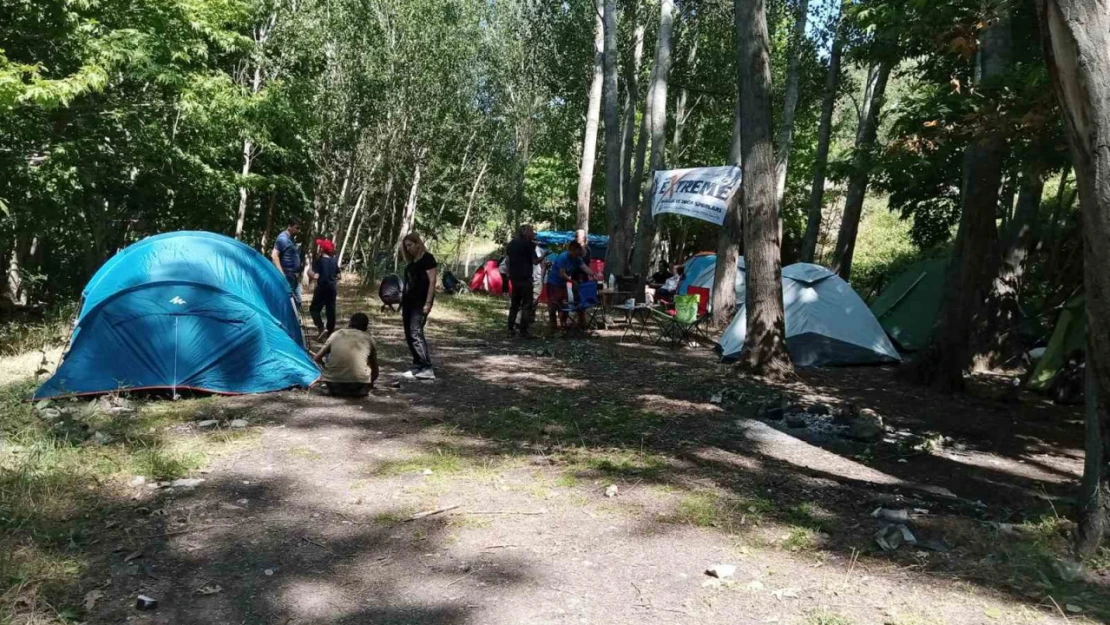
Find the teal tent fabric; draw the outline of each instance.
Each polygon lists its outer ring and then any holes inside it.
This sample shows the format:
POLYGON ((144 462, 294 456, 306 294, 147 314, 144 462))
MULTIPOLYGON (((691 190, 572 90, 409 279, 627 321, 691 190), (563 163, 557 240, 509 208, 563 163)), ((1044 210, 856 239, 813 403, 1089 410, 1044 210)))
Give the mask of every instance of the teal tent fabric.
POLYGON ((35 398, 104 393, 120 390, 192 390, 230 394, 266 392, 311 385, 319 374, 307 351, 289 286, 283 275, 261 253, 231 238, 204 232, 178 232, 151 237, 129 246, 110 259, 92 278, 83 292, 82 304, 70 343, 57 372, 35 393, 35 398))

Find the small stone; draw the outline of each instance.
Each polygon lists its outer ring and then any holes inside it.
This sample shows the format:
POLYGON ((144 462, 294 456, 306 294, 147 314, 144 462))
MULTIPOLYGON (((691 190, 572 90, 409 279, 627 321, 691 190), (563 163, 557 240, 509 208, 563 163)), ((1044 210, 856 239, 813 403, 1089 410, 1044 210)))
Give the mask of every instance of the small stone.
POLYGON ((144 485, 146 482, 146 478, 143 476, 135 476, 129 482, 130 486, 136 487, 144 485))
POLYGON ((863 409, 856 418, 852 420, 849 430, 849 435, 853 438, 866 441, 876 441, 882 438, 884 431, 884 427, 882 419, 878 414, 873 411, 868 409, 863 409))
POLYGON ((795 414, 791 414, 785 418, 786 426, 791 429, 800 429, 808 427, 808 423, 803 415, 795 414))
POLYGON ((723 402, 723 393, 718 393, 713 395, 712 395, 710 399, 710 403, 718 405, 723 402))
POLYGON ((612 484, 606 488, 605 493, 605 497, 611 498, 617 496, 619 492, 618 485, 612 484))
POLYGON ((422 475, 428 476, 429 475, 433 475, 433 470, 429 468, 425 468, 422 472, 422 475))
POLYGON ((53 408, 48 408, 40 411, 40 416, 45 419, 51 420, 55 419, 60 418, 62 414, 61 410, 53 408))
POLYGON ((832 409, 828 405, 824 404, 814 404, 807 408, 806 412, 812 415, 825 416, 832 414, 832 409))
POLYGON ((93 444, 100 445, 105 445, 111 442, 112 440, 111 436, 101 431, 97 431, 93 433, 91 440, 93 444))
POLYGON ((785 410, 780 407, 770 407, 765 410, 764 415, 763 415, 765 419, 773 421, 781 421, 785 416, 785 410))
POLYGON ((761 591, 765 588, 763 583, 758 580, 754 580, 746 586, 748 590, 755 591, 761 591))
POLYGON ((196 423, 197 427, 203 429, 214 427, 218 425, 219 421, 214 419, 209 419, 207 420, 203 420, 196 423))
POLYGON ((274 575, 274 570, 272 569, 265 569, 264 571, 264 575, 268 577, 270 577, 274 575))
POLYGON ((248 422, 244 419, 236 419, 229 422, 229 427, 237 429, 244 428, 248 426, 248 422))
POLYGON ((241 506, 247 506, 249 502, 249 500, 245 498, 244 498, 237 500, 237 504, 241 506))
POLYGON ((871 513, 871 516, 880 520, 892 523, 905 523, 909 522, 909 513, 904 509, 895 510, 880 507, 871 513))
POLYGON ((136 603, 136 608, 143 611, 148 611, 156 609, 158 606, 158 601, 155 599, 145 595, 138 595, 136 603))
POLYGON ((1084 611, 1082 607, 1074 604, 1066 604, 1065 608, 1068 612, 1073 613, 1081 613, 1084 611))
POLYGON ((710 567, 706 570, 706 574, 719 579, 723 579, 731 577, 735 575, 737 568, 735 565, 721 564, 717 564, 710 567))
POLYGON ((203 478, 184 478, 171 481, 168 485, 173 488, 181 488, 190 490, 195 488, 205 481, 203 478))

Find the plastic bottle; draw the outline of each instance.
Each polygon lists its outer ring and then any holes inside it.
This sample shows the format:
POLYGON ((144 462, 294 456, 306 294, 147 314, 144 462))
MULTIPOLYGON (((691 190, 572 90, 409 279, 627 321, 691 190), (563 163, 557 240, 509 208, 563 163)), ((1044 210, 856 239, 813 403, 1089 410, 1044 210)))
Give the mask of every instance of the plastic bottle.
POLYGON ((611 291, 615 291, 616 283, 616 279, 615 275, 611 273, 609 276, 608 285, 608 289, 611 291))

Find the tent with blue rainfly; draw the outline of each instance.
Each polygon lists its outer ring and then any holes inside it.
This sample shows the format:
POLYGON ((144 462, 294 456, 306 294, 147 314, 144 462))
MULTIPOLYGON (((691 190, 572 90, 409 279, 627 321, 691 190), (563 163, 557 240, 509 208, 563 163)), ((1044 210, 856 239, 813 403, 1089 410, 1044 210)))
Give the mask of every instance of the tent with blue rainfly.
POLYGON ((684 264, 684 276, 679 284, 678 295, 686 295, 690 286, 694 286, 694 282, 706 269, 715 267, 716 261, 716 254, 705 252, 690 257, 684 264))
MULTIPOLYGON (((711 264, 703 268, 699 275, 695 276, 689 283, 689 287, 696 287, 708 289, 712 295, 715 286, 716 270, 716 257, 711 264)), ((744 257, 738 257, 737 269, 734 287, 738 300, 744 298, 745 278, 745 272, 746 266, 744 257)))
POLYGON ((258 393, 312 385, 319 373, 306 350, 302 331, 287 281, 268 259, 247 245, 227 237, 205 232, 178 232, 149 237, 122 250, 101 267, 86 286, 79 315, 63 361, 53 376, 36 391, 34 399, 113 392, 120 390, 192 390, 225 394, 258 393))
MULTIPOLYGON (((787 349, 794 364, 804 367, 818 366, 898 363, 901 358, 876 318, 849 284, 824 267, 806 263, 798 263, 783 268, 782 277, 787 349)), ((743 293, 738 293, 736 315, 719 340, 718 346, 725 360, 736 358, 742 350, 746 334, 746 308, 743 293)))

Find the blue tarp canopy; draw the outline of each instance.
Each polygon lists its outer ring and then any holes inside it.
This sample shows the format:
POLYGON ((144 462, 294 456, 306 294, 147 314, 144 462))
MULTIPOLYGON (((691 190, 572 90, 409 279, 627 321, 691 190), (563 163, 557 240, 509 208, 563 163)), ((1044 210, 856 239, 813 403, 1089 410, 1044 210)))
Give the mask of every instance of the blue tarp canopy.
MULTIPOLYGON (((575 231, 541 231, 536 233, 535 242, 540 245, 545 246, 567 245, 575 239, 575 231)), ((597 235, 591 234, 587 236, 592 257, 602 259, 606 256, 609 239, 609 235, 597 235)))
POLYGON ((35 398, 104 393, 120 390, 186 389, 229 394, 266 392, 311 385, 320 373, 304 347, 304 340, 288 282, 266 257, 243 243, 221 235, 204 232, 178 232, 149 237, 122 250, 101 267, 84 289, 82 306, 65 357, 55 374, 36 392, 35 398))
POLYGON ((714 267, 716 263, 716 254, 708 253, 693 256, 684 263, 684 276, 680 283, 678 291, 678 295, 686 295, 690 286, 699 276, 704 271, 710 267, 714 267))

